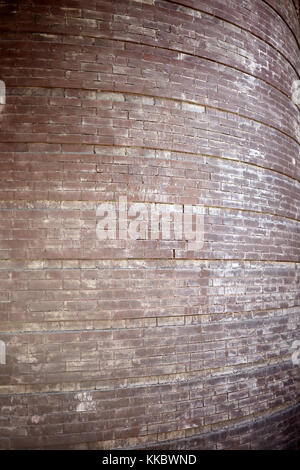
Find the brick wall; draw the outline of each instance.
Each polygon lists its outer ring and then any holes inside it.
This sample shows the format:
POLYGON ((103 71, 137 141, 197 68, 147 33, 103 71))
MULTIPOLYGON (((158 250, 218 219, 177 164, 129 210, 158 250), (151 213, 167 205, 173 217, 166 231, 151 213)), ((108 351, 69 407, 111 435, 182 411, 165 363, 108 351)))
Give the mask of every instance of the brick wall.
POLYGON ((1 340, 6 344, 6 364, 0 364, 0 448, 9 449, 39 448, 92 449, 127 448, 189 449, 297 448, 299 417, 297 394, 299 367, 292 362, 293 344, 299 338, 300 286, 299 257, 300 253, 299 110, 291 100, 293 82, 299 80, 300 62, 299 46, 300 28, 293 0, 180 0, 62 0, 25 0, 0 2, 0 79, 6 83, 6 104, 0 104, 0 290, 1 340), (97 239, 97 207, 102 203, 115 204, 125 194, 129 202, 143 202, 145 207, 174 207, 183 212, 188 207, 201 205, 204 213, 204 246, 191 250, 185 238, 153 239, 145 234, 135 240, 97 239))

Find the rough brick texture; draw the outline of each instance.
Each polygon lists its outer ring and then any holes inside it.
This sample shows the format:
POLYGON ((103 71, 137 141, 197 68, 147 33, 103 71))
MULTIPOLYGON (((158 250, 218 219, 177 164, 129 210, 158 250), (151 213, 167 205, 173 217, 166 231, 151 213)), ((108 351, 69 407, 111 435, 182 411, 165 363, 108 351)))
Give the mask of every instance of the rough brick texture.
POLYGON ((6 83, 6 104, 0 105, 0 308, 1 328, 0 339, 6 343, 6 364, 0 364, 0 447, 6 449, 98 449, 121 448, 193 449, 296 449, 299 440, 297 394, 299 367, 292 362, 293 344, 299 336, 300 288, 300 199, 299 108, 291 101, 292 85, 300 73, 298 2, 291 0, 61 0, 0 0, 0 79, 6 83), (136 240, 98 240, 96 210, 101 202, 114 203, 125 194, 129 202, 144 202, 146 207, 174 207, 183 212, 188 205, 204 205, 204 244, 201 250, 190 250, 185 239, 148 239, 145 235, 136 240))

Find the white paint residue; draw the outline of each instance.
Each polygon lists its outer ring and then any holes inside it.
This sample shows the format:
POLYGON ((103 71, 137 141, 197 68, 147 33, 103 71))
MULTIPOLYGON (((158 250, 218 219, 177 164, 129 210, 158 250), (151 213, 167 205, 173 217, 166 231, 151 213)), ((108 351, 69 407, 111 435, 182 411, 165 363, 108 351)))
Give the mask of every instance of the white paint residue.
POLYGON ((76 411, 79 412, 95 411, 96 409, 96 404, 93 400, 92 394, 88 392, 80 392, 75 395, 75 399, 79 400, 80 402, 76 407, 76 411))
POLYGON ((6 346, 4 342, 5 341, 0 340, 0 364, 6 364, 6 346))
POLYGON ((41 418, 37 415, 33 415, 31 418, 32 423, 37 424, 40 422, 41 418))
POLYGON ((0 103, 1 105, 5 105, 6 103, 6 87, 4 81, 0 80, 0 103))
POLYGON ((292 97, 291 95, 292 102, 298 106, 300 106, 300 80, 294 80, 292 84, 292 97))
POLYGON ((295 136, 298 142, 300 142, 300 126, 298 121, 294 120, 293 125, 294 130, 295 134, 295 136))
POLYGON ((265 155, 261 152, 257 150, 253 149, 249 149, 251 150, 249 152, 250 156, 257 157, 259 157, 263 159, 265 158, 265 155))

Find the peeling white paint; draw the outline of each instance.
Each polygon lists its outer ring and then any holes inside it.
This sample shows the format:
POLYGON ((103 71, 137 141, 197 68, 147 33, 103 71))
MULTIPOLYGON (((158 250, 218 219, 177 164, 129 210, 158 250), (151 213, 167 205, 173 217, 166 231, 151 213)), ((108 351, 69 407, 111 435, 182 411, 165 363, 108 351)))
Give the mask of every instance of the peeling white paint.
POLYGON ((5 341, 0 340, 0 364, 6 364, 6 346, 4 342, 5 341))
POLYGON ((294 131, 297 141, 299 141, 300 143, 300 126, 299 121, 294 120, 293 125, 294 131))
POLYGON ((190 103, 182 103, 182 110, 187 111, 195 112, 200 113, 206 112, 205 111, 205 107, 201 105, 190 103))
POLYGON ((31 418, 32 423, 37 424, 41 421, 41 420, 40 416, 36 415, 33 415, 31 418))
POLYGON ((249 149, 251 150, 249 152, 250 156, 259 157, 263 159, 265 158, 265 155, 261 152, 257 150, 253 149, 249 149))
POLYGON ((5 82, 1 80, 0 81, 0 103, 1 105, 5 105, 6 103, 6 89, 5 82))
POLYGON ((75 395, 75 399, 79 400, 80 402, 76 407, 76 411, 79 412, 95 411, 96 409, 96 404, 93 400, 92 394, 89 392, 80 392, 75 395))
POLYGON ((151 5, 155 5, 155 0, 135 0, 136 3, 146 4, 151 5))
POLYGON ((202 18, 203 14, 198 11, 194 11, 194 17, 197 18, 202 18))
POLYGON ((252 74, 254 74, 259 68, 260 70, 260 65, 258 64, 254 55, 249 51, 247 51, 247 60, 246 64, 249 68, 252 74))
POLYGON ((124 95, 122 93, 114 92, 98 92, 97 94, 97 98, 98 100, 119 101, 125 101, 124 95))
POLYGON ((255 87, 257 83, 257 79, 254 77, 250 75, 245 75, 242 82, 238 80, 236 80, 232 83, 238 87, 236 88, 240 91, 248 94, 249 92, 255 90, 255 87))
POLYGON ((254 63, 256 62, 251 61, 248 65, 250 70, 252 74, 254 74, 258 67, 258 64, 254 63))
POLYGON ((291 98, 293 103, 299 106, 300 106, 300 80, 294 80, 292 84, 292 94, 291 98))

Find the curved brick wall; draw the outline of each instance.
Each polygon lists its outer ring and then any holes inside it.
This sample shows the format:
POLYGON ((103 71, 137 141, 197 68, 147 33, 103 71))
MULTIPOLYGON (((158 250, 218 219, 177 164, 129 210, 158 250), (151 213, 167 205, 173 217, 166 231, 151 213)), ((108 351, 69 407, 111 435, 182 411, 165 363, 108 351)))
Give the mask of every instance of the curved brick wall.
POLYGON ((300 73, 299 25, 293 0, 183 0, 176 2, 169 0, 26 0, 0 2, 1 53, 0 79, 7 83, 6 105, 0 105, 1 208, 0 277, 1 339, 7 346, 6 364, 0 364, 0 447, 5 448, 70 448, 74 449, 141 448, 182 449, 297 448, 297 367, 291 359, 299 321, 300 297, 299 290, 300 216, 299 111, 291 99, 292 85, 300 73), (122 194, 132 201, 183 208, 189 205, 204 205, 204 247, 192 252, 184 240, 98 240, 96 236, 96 209, 101 202, 117 201, 122 194))

